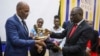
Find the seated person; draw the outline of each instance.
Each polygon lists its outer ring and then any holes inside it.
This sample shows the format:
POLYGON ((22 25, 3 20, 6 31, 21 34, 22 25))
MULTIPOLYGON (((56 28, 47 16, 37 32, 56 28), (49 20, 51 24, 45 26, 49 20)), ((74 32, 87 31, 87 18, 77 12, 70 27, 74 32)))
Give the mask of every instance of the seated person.
MULTIPOLYGON (((44 56, 46 51, 46 47, 44 46, 40 46, 42 45, 35 44, 35 46, 31 46, 30 51, 31 56, 44 56)), ((38 32, 37 33, 37 28, 42 28, 43 22, 44 22, 42 18, 40 18, 37 20, 37 24, 33 26, 33 28, 30 33, 30 37, 33 37, 34 40, 36 36, 38 32)))

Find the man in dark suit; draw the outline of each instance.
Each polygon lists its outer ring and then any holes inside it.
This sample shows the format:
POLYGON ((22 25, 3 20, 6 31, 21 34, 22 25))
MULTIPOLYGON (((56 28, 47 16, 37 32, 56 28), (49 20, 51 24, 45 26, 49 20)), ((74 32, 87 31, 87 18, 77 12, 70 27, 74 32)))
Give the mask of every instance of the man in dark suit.
POLYGON ((62 33, 58 34, 53 33, 52 31, 51 36, 52 37, 59 38, 57 37, 62 38, 66 37, 66 40, 63 49, 62 47, 63 56, 85 56, 85 51, 87 42, 90 36, 91 38, 93 34, 91 27, 84 21, 83 16, 83 12, 82 8, 78 7, 74 7, 72 10, 70 15, 70 19, 73 24, 70 24, 62 33))
POLYGON ((29 13, 29 5, 26 3, 22 1, 18 3, 16 9, 17 13, 15 14, 13 15, 15 16, 10 17, 7 21, 5 27, 6 31, 6 35, 7 39, 5 52, 4 56, 28 56, 28 47, 30 46, 34 46, 36 44, 44 45, 42 43, 44 42, 41 40, 34 40, 29 38, 28 33, 28 29, 26 25, 24 20, 26 19, 29 13))

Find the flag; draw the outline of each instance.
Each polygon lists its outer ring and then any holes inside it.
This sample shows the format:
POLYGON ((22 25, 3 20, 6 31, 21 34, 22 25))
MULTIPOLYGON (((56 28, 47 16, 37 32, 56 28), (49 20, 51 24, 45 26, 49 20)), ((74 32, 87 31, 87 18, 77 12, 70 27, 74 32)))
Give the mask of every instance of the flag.
POLYGON ((100 35, 100 17, 99 19, 99 37, 100 35))

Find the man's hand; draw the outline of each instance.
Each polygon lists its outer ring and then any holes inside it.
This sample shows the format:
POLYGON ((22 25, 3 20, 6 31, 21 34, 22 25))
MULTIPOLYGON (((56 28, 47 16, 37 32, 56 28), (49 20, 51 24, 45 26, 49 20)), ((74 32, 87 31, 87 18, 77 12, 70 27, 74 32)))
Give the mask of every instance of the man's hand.
POLYGON ((35 45, 37 48, 38 53, 41 53, 43 49, 43 46, 39 45, 40 44, 35 44, 35 45))
POLYGON ((42 46, 38 46, 37 49, 38 53, 41 53, 43 51, 43 47, 42 46))
POLYGON ((46 46, 46 45, 43 40, 35 40, 35 43, 38 44, 42 46, 46 46))
POLYGON ((58 52, 59 50, 60 49, 56 46, 54 46, 50 49, 54 52, 58 52))
POLYGON ((45 30, 46 33, 51 34, 52 32, 50 30, 46 29, 45 30))
POLYGON ((87 47, 86 50, 86 56, 91 56, 90 51, 91 53, 91 49, 87 47))

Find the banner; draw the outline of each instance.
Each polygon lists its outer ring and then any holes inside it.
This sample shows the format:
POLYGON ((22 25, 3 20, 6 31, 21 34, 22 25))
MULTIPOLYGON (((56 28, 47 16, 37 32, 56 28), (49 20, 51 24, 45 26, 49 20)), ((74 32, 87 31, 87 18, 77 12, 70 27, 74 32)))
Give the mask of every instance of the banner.
POLYGON ((100 20, 100 2, 99 4, 100 0, 60 0, 61 3, 59 4, 61 4, 60 11, 61 25, 62 25, 64 21, 66 21, 70 20, 70 13, 72 9, 73 8, 77 6, 81 7, 83 9, 84 13, 83 18, 85 19, 92 20, 94 25, 94 29, 99 31, 100 33, 100 27, 99 29, 100 25, 99 26, 100 21, 99 18, 100 20))

